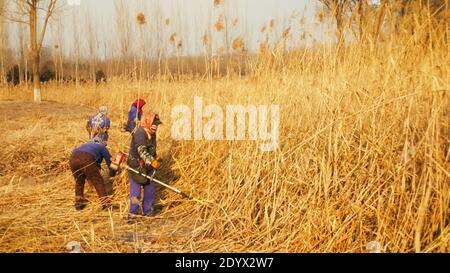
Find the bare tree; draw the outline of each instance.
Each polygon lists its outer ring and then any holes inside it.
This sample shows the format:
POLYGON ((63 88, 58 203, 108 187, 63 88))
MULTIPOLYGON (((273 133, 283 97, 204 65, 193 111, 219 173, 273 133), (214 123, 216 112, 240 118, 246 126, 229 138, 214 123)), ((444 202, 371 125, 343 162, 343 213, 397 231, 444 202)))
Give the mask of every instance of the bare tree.
POLYGON ((52 31, 52 43, 50 47, 51 52, 52 54, 52 58, 53 68, 55 73, 55 77, 56 81, 58 81, 59 75, 58 55, 59 47, 56 34, 57 30, 56 31, 57 26, 51 23, 50 24, 50 28, 52 31))
POLYGON ((78 15, 78 9, 74 10, 72 20, 73 18, 73 31, 74 37, 73 35, 74 46, 73 51, 75 62, 75 80, 76 86, 78 89, 79 85, 79 71, 80 51, 80 31, 78 25, 79 16, 78 15))
MULTIPOLYGON (((147 42, 149 46, 150 50, 147 56, 149 60, 156 56, 158 65, 158 69, 157 73, 160 77, 162 73, 162 63, 164 58, 167 70, 167 63, 168 37, 169 27, 174 23, 168 18, 163 18, 161 3, 160 1, 153 1, 149 12, 151 20, 150 26, 152 35, 150 35, 150 39, 147 42)), ((149 75, 151 77, 151 69, 149 75)), ((150 61, 150 67, 152 65, 150 61)))
POLYGON ((41 92, 40 75, 39 71, 40 67, 40 54, 48 23, 49 20, 55 10, 56 6, 58 0, 48 0, 44 1, 40 0, 15 0, 14 3, 17 9, 16 18, 10 18, 14 21, 27 24, 29 26, 30 36, 30 54, 33 64, 33 76, 34 100, 37 104, 41 102, 41 92), (39 15, 43 11, 42 23, 39 25, 40 20, 39 15), (23 17, 27 17, 28 19, 23 20, 23 17))
POLYGON ((147 23, 145 15, 141 12, 137 14, 137 25, 139 33, 140 47, 139 52, 140 50, 139 59, 139 84, 140 84, 143 78, 144 74, 144 59, 146 50, 145 43, 144 28, 147 23))
POLYGON ((126 75, 128 74, 126 61, 127 61, 130 55, 130 50, 131 32, 130 34, 131 25, 132 19, 131 21, 130 15, 123 0, 119 1, 114 2, 116 14, 116 25, 117 33, 119 37, 119 50, 121 54, 118 64, 117 71, 121 65, 125 67, 125 71, 121 71, 126 75))
POLYGON ((21 84, 23 80, 24 82, 26 71, 25 71, 27 55, 25 41, 25 28, 23 25, 19 25, 18 27, 19 47, 19 60, 18 64, 19 68, 19 81, 21 84))
POLYGON ((86 11, 87 16, 85 20, 86 24, 87 32, 87 43, 89 55, 90 62, 90 73, 91 81, 94 82, 96 81, 96 69, 97 59, 98 43, 96 29, 94 22, 92 21, 92 17, 90 13, 91 12, 86 11))
POLYGON ((62 81, 64 77, 63 54, 63 28, 62 19, 60 15, 55 13, 54 18, 54 19, 50 24, 52 28, 53 32, 52 37, 53 35, 53 42, 54 60, 56 79, 62 81))
POLYGON ((4 19, 5 7, 5 0, 0 0, 0 83, 4 83, 5 81, 5 58, 4 60, 5 52, 5 47, 4 43, 5 39, 5 32, 3 17, 4 19))

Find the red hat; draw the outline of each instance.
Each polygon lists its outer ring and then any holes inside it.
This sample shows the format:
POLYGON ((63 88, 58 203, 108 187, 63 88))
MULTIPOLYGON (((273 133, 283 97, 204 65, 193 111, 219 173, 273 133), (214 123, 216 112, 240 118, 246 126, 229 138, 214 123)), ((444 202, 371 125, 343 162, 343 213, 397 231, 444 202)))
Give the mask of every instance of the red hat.
POLYGON ((146 103, 144 99, 136 99, 132 104, 132 106, 134 106, 139 110, 137 111, 142 112, 142 109, 143 107, 146 103))

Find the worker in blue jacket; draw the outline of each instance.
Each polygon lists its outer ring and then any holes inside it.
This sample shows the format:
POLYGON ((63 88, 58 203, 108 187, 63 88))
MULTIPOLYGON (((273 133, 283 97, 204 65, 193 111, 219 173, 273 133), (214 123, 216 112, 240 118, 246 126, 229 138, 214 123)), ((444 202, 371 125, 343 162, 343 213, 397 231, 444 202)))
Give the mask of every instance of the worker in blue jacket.
POLYGON ((106 164, 109 168, 111 177, 115 176, 116 172, 110 168, 111 160, 110 154, 107 148, 107 134, 99 134, 91 140, 85 143, 73 150, 69 162, 70 167, 75 180, 75 207, 78 211, 82 209, 87 205, 87 200, 84 196, 84 187, 86 179, 90 181, 94 187, 101 201, 103 209, 111 208, 111 196, 108 196, 105 189, 103 179, 100 173, 102 160, 105 160, 106 164))

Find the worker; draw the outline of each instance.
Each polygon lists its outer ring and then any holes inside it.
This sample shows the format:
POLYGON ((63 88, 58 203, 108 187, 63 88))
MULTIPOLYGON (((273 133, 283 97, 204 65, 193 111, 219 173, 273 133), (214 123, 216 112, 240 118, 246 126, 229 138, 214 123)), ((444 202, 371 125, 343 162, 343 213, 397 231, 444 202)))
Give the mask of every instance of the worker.
POLYGON ((86 126, 86 130, 88 131, 90 139, 94 137, 99 134, 103 134, 108 135, 108 131, 110 127, 110 120, 107 116, 108 111, 107 106, 102 106, 100 107, 99 108, 98 113, 90 118, 87 122, 86 126))
POLYGON ((126 126, 126 131, 127 131, 133 134, 138 127, 139 129, 139 125, 142 117, 143 111, 142 109, 146 103, 144 99, 136 99, 132 104, 128 113, 128 118, 126 126))
POLYGON ((108 196, 106 192, 103 179, 100 173, 101 168, 100 166, 103 160, 104 159, 109 169, 109 175, 112 177, 116 175, 116 171, 110 168, 111 160, 110 154, 107 148, 107 135, 103 134, 99 134, 92 139, 73 150, 69 160, 69 164, 73 175, 75 179, 75 206, 76 210, 83 210, 87 204, 87 200, 84 196, 84 187, 86 179, 90 181, 94 187, 100 199, 103 209, 111 208, 111 196, 108 196))
MULTIPOLYGON (((127 163, 130 167, 150 176, 160 167, 159 158, 156 152, 156 133, 159 125, 162 124, 158 115, 152 112, 146 114, 140 127, 136 129, 135 133, 133 134, 130 146, 127 163)), ((133 220, 134 216, 141 214, 140 213, 141 188, 143 188, 142 209, 142 214, 145 216, 152 216, 154 212, 153 206, 155 199, 155 183, 146 178, 133 172, 128 172, 130 184, 130 201, 129 220, 133 220)))

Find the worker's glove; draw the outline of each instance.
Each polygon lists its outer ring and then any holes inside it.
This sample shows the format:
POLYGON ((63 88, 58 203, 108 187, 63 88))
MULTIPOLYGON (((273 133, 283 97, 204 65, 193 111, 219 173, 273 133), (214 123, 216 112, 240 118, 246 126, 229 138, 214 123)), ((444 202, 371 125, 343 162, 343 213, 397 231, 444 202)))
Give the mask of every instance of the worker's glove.
POLYGON ((150 165, 152 168, 156 170, 157 169, 159 169, 161 164, 160 163, 157 159, 154 159, 151 163, 150 165))
POLYGON ((116 176, 117 172, 118 171, 111 168, 109 168, 109 176, 112 177, 116 176))
POLYGON ((150 164, 150 168, 151 167, 156 170, 157 169, 159 169, 161 165, 162 159, 157 155, 155 155, 152 157, 153 159, 150 164))

